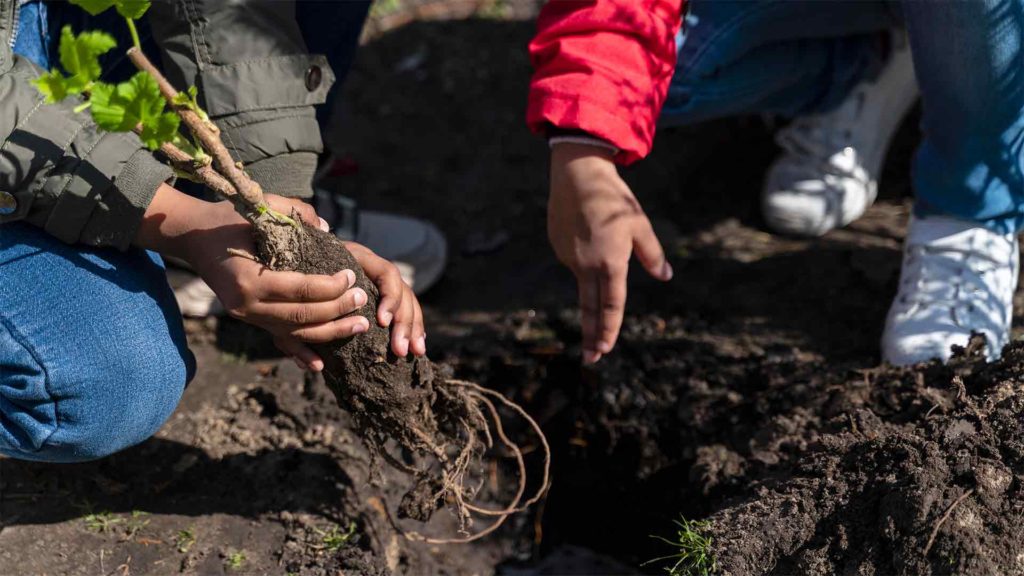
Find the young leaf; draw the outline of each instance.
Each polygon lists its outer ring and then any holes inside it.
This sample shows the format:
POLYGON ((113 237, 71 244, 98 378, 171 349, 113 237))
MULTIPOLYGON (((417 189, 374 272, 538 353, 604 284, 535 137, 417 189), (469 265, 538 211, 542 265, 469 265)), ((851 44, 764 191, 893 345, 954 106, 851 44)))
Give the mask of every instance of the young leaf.
POLYGON ((115 4, 117 11, 122 17, 132 19, 140 19, 150 7, 150 0, 115 0, 115 4))
POLYGON ((68 96, 68 81, 58 70, 52 70, 51 72, 45 73, 38 78, 31 81, 45 97, 45 103, 52 104, 60 101, 68 96))
POLYGON ((173 99, 173 105, 191 108, 195 104, 195 99, 197 92, 197 88, 193 85, 186 91, 178 92, 173 99))
POLYGON ((140 137, 144 144, 151 150, 155 150, 159 148, 161 144, 173 141, 177 135, 180 123, 180 119, 176 114, 169 112, 165 112, 154 120, 144 124, 140 137))
POLYGON ((163 112, 165 104, 155 80, 145 72, 139 72, 127 81, 117 85, 97 84, 92 91, 92 115, 98 126, 109 131, 125 132, 133 130, 136 125, 155 126, 163 112))
POLYGON ((61 65, 70 76, 67 80, 69 93, 81 93, 90 83, 99 79, 102 72, 98 57, 117 46, 113 37, 106 33, 97 31, 84 32, 76 36, 72 31, 70 26, 64 26, 62 30, 59 51, 61 65))
POLYGON ((114 6, 116 0, 71 0, 71 3, 80 7, 87 11, 90 15, 95 16, 114 6))
POLYGON ((103 12, 112 7, 116 7, 118 13, 125 18, 137 19, 144 15, 150 5, 150 0, 71 0, 71 3, 79 6, 85 10, 91 15, 95 16, 103 12))

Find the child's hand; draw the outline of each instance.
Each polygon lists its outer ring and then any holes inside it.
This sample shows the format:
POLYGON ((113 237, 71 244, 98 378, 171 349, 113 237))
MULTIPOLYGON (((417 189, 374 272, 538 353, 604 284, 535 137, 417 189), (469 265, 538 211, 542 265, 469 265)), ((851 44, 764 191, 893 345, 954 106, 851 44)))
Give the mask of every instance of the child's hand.
MULTIPOLYGON (((186 260, 213 289, 230 315, 270 331, 281 350, 293 356, 300 364, 317 371, 323 369, 323 361, 303 342, 325 342, 365 332, 369 327, 366 319, 359 315, 344 317, 365 304, 368 297, 361 288, 352 288, 356 276, 349 270, 330 276, 271 271, 251 259, 229 253, 229 249, 253 254, 250 225, 236 213, 229 202, 207 203, 186 196, 164 185, 151 203, 137 237, 138 245, 178 256, 186 260)), ((382 301, 379 323, 386 327, 394 317, 392 348, 397 355, 425 353, 421 313, 418 303, 394 266, 364 249, 352 252, 381 291, 382 301)), ((268 195, 267 202, 280 212, 289 213, 295 207, 302 219, 313 225, 327 227, 309 205, 297 200, 268 195)))
MULTIPOLYGON (((346 247, 362 268, 367 277, 378 289, 380 297, 377 307, 377 321, 380 326, 386 328, 394 324, 391 333, 391 347, 396 356, 403 357, 410 353, 416 356, 426 355, 425 334, 422 309, 410 286, 404 282, 398 269, 394 264, 376 255, 373 251, 362 245, 354 242, 344 242, 346 247)), ((267 195, 267 202, 278 212, 289 214, 295 208, 303 220, 326 231, 327 223, 317 215, 312 206, 299 200, 267 195)), ((282 338, 276 343, 281 350, 300 360, 310 355, 315 356, 310 350, 295 339, 282 338)), ((360 288, 352 288, 359 296, 359 307, 366 303, 365 293, 360 288)), ((323 366, 318 359, 304 362, 310 366, 323 366)))
POLYGON ((583 361, 591 364, 610 352, 616 341, 622 322, 626 299, 626 282, 630 255, 635 251, 639 261, 653 277, 665 281, 672 279, 672 270, 648 219, 632 192, 618 174, 609 152, 599 147, 578 144, 565 143, 554 146, 551 156, 551 185, 548 214, 548 235, 558 259, 574 273, 577 279, 582 317, 583 361))

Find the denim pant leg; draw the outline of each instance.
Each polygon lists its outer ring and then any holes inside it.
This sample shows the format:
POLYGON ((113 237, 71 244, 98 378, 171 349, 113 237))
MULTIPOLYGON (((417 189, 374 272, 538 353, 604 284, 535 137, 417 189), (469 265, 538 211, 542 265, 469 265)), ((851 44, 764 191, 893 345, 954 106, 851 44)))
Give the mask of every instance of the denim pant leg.
POLYGON ((941 214, 979 222, 1000 233, 1019 232, 1024 224, 1024 67, 1024 0, 973 0, 969 2, 905 2, 903 8, 922 97, 924 138, 916 156, 912 175, 916 198, 916 214, 941 214))
POLYGON ((688 124, 738 114, 773 113, 791 116, 827 110, 838 104, 855 84, 879 67, 882 48, 878 33, 899 24, 898 16, 889 2, 853 0, 826 1, 768 0, 692 0, 678 39, 678 63, 663 109, 661 120, 662 125, 688 124))
MULTIPOLYGON (((151 437, 176 407, 185 384, 194 373, 195 363, 186 343, 179 311, 167 282, 159 255, 136 250, 121 252, 67 245, 29 224, 16 222, 0 225, 0 454, 23 459, 59 462, 78 461, 101 457, 151 437)), ((50 34, 53 13, 80 8, 35 2, 22 6, 15 52, 45 67, 51 63, 48 42, 60 34, 50 34)))
POLYGON ((0 454, 17 458, 55 462, 81 461, 102 457, 142 441, 155 433, 175 409, 185 386, 194 373, 195 362, 186 342, 180 314, 158 255, 134 249, 124 252, 67 245, 31 225, 18 222, 0 225, 0 454))

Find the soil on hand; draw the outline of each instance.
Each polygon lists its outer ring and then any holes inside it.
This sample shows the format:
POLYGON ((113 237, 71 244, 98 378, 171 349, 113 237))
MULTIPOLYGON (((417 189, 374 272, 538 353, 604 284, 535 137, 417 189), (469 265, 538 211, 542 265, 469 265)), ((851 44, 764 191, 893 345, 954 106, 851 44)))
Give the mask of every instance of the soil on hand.
MULTIPOLYGON (((521 126, 528 64, 524 49, 534 25, 490 17, 446 22, 416 22, 375 37, 359 57, 344 97, 354 113, 331 139, 359 163, 359 172, 339 176, 335 184, 373 209, 394 210, 432 219, 448 234, 451 262, 443 281, 425 299, 431 356, 453 367, 455 377, 487 385, 523 405, 542 424, 554 451, 551 492, 538 508, 510 519, 495 535, 466 547, 407 543, 389 527, 382 504, 401 502, 410 478, 388 466, 374 467, 348 416, 321 381, 307 382, 293 365, 276 357, 266 337, 235 322, 189 324, 201 370, 176 413, 155 439, 99 462, 66 467, 0 460, 0 573, 95 574, 209 574, 583 574, 660 573, 662 564, 639 565, 673 550, 649 534, 673 535, 675 518, 706 519, 720 572, 731 574, 1012 574, 1024 571, 1021 561, 1024 349, 1015 343, 998 363, 986 366, 971 349, 949 367, 879 368, 878 340, 898 276, 915 120, 910 117, 891 152, 878 204, 853 226, 812 241, 767 235, 758 221, 758 194, 766 166, 777 151, 761 119, 739 119, 662 132, 653 158, 626 175, 654 222, 677 274, 666 286, 631 271, 629 312, 618 348, 594 368, 580 368, 575 284, 552 257, 545 238, 545 147, 521 126)), ((485 474, 485 487, 509 485, 515 470, 497 465, 485 474)), ((446 512, 435 512, 435 521, 458 521, 446 512)))

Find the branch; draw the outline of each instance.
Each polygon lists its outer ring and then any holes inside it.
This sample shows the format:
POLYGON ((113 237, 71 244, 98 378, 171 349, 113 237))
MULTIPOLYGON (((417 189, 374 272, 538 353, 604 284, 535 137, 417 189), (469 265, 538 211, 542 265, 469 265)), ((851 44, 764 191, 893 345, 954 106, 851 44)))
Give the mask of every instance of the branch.
MULTIPOLYGON (((197 181, 208 187, 221 197, 230 201, 237 207, 241 204, 248 207, 238 195, 234 186, 214 169, 209 163, 205 164, 199 163, 190 155, 172 143, 166 142, 161 145, 160 150, 167 157, 170 164, 173 168, 190 175, 197 181)), ((134 130, 136 134, 141 134, 142 128, 140 124, 134 130)))
MULTIPOLYGON (((179 116, 213 160, 213 166, 218 174, 228 181, 240 198, 234 201, 237 207, 244 207, 251 211, 265 205, 262 190, 258 183, 249 178, 235 162, 220 138, 220 131, 212 122, 202 119, 195 110, 173 104, 178 92, 140 49, 133 47, 127 51, 128 57, 138 69, 149 74, 155 79, 162 94, 170 106, 179 116)), ((209 186, 219 193, 219 188, 209 186)), ((184 170, 190 173, 194 170, 184 170)))

